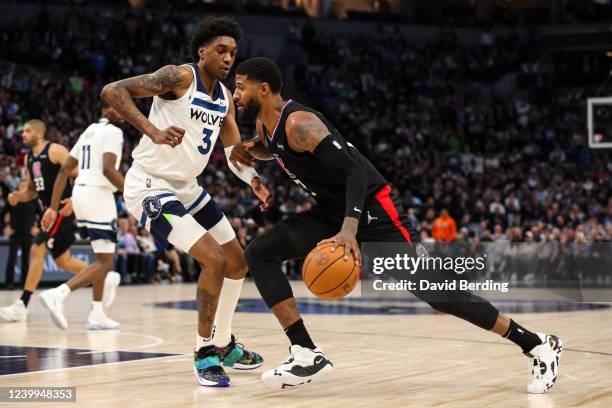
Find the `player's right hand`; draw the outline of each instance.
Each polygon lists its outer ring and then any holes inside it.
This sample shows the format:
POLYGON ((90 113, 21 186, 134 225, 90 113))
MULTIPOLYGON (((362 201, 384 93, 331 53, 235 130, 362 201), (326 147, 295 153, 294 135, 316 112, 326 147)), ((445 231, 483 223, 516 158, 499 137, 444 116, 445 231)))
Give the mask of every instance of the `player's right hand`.
POLYGON ((184 136, 185 130, 176 126, 170 126, 163 130, 153 134, 149 136, 155 144, 165 144, 175 147, 181 143, 184 136))
POLYGON ((245 142, 241 142, 234 145, 229 158, 230 162, 239 170, 241 170, 239 163, 250 167, 254 167, 256 160, 248 151, 251 148, 256 145, 254 141, 247 141, 245 142))
POLYGON ((57 212, 51 208, 47 208, 41 220, 41 227, 43 231, 48 232, 52 227, 54 225, 57 218, 57 212))
POLYGON ((322 240, 316 244, 318 245, 316 246, 330 243, 334 245, 333 246, 331 252, 333 252, 340 246, 344 246, 344 260, 347 261, 349 260, 349 256, 352 252, 356 265, 361 266, 361 255, 358 243, 354 234, 349 233, 345 231, 341 230, 338 234, 330 238, 322 240))
POLYGON ((14 192, 12 192, 8 194, 7 198, 8 202, 11 206, 14 206, 19 203, 17 194, 14 192))

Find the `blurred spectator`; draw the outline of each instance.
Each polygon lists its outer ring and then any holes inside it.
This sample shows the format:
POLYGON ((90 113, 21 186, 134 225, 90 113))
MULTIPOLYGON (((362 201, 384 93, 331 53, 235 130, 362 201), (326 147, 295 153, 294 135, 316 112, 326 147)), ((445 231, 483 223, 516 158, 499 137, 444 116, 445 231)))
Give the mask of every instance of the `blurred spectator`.
POLYGON ((143 279, 146 284, 151 282, 156 271, 156 262, 158 258, 156 255, 157 251, 157 247, 152 236, 144 227, 140 227, 136 236, 137 241, 141 251, 141 257, 142 267, 144 274, 143 279))
POLYGON ((432 236, 435 240, 445 242, 454 242, 457 236, 457 231, 456 224, 453 218, 451 217, 446 209, 442 209, 440 216, 435 219, 432 226, 432 236))

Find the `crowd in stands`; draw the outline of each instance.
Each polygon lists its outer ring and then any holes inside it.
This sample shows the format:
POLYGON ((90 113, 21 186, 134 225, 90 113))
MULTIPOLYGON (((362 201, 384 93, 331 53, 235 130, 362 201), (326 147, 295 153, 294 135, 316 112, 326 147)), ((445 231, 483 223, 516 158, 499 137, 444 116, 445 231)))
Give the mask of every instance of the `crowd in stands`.
MULTIPOLYGON (((608 151, 593 151, 586 146, 585 101, 589 91, 551 87, 544 74, 529 76, 529 42, 514 33, 499 37, 486 31, 478 44, 463 45, 450 29, 442 29, 438 35, 420 44, 398 35, 365 36, 358 34, 335 36, 320 33, 292 36, 291 47, 297 47, 305 64, 295 70, 296 85, 313 105, 324 112, 348 140, 367 156, 393 185, 421 239, 455 242, 518 242, 527 241, 600 242, 612 240, 612 160, 608 151), (455 226, 449 232, 439 217, 444 210, 443 218, 455 226)), ((0 209, 6 207, 6 197, 24 175, 23 158, 26 151, 19 131, 24 121, 37 116, 49 124, 48 139, 70 147, 85 127, 99 116, 95 108, 101 87, 110 80, 151 71, 167 63, 188 61, 187 41, 196 21, 170 14, 160 22, 147 12, 117 16, 110 13, 95 16, 72 11, 62 18, 51 20, 43 13, 33 22, 0 28, 0 209)), ((275 191, 275 207, 263 215, 251 190, 228 171, 223 151, 217 147, 200 181, 228 215, 243 247, 284 216, 309 209, 314 202, 271 163, 260 164, 258 169, 275 191)), ((183 254, 161 247, 127 212, 120 196, 118 198, 120 240, 117 268, 135 282, 193 279, 192 266, 183 254)), ((131 150, 141 136, 126 124, 122 171, 129 169, 131 150)), ((139 104, 145 112, 150 102, 142 99, 139 104)), ((291 264, 287 272, 294 275, 299 269, 291 264)), ((0 222, 3 228, 8 223, 6 216, 0 222)))
POLYGON ((587 88, 581 91, 552 88, 544 81, 528 87, 495 92, 496 80, 513 71, 523 72, 527 45, 514 36, 488 39, 471 48, 460 44, 452 31, 441 31, 439 36, 424 44, 416 44, 404 38, 394 37, 385 40, 364 36, 319 36, 303 45, 308 61, 300 76, 311 98, 321 103, 320 108, 334 118, 334 123, 344 135, 375 163, 396 189, 423 238, 430 237, 434 220, 442 209, 446 208, 457 226, 457 234, 452 240, 464 241, 476 236, 486 240, 522 240, 527 232, 533 233, 537 241, 562 234, 573 241, 578 233, 583 233, 589 241, 612 240, 612 160, 607 150, 596 151, 588 148, 585 128, 587 88), (325 64, 322 55, 337 63, 325 64))

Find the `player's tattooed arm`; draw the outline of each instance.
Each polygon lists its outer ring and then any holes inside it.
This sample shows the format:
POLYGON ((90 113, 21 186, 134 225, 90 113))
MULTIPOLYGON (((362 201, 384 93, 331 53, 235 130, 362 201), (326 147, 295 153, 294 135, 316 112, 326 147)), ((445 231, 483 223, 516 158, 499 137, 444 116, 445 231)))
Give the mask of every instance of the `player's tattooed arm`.
POLYGON ((323 139, 330 135, 330 131, 326 125, 321 120, 321 119, 311 112, 299 111, 290 114, 286 121, 285 129, 289 145, 292 150, 299 152, 308 152, 313 153, 315 149, 323 139))
POLYGON ((132 98, 141 98, 155 96, 173 96, 179 98, 187 91, 193 79, 193 74, 190 68, 168 65, 152 73, 128 78, 107 84, 102 90, 101 97, 139 131, 148 136, 157 144, 168 144, 174 147, 180 143, 184 134, 184 130, 175 126, 171 126, 165 130, 161 130, 151 123, 148 119, 138 108, 132 98))

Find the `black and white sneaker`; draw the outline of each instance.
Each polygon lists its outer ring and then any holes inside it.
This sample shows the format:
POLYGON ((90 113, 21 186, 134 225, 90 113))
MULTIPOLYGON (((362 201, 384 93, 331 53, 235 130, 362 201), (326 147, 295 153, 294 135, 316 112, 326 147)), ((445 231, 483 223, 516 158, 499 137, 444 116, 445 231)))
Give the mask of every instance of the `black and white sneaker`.
POLYGON ((264 383, 270 388, 279 389, 294 387, 310 383, 314 380, 329 375, 333 369, 333 364, 328 360, 323 352, 320 348, 312 349, 302 347, 298 345, 292 345, 290 348, 290 356, 287 361, 275 369, 264 372, 261 377, 264 383))
POLYGON ((528 393, 539 394, 545 393, 555 385, 558 373, 560 359, 563 348, 563 342, 558 336, 536 333, 542 341, 540 345, 531 350, 527 355, 531 358, 531 374, 532 378, 530 383, 527 388, 528 393))

